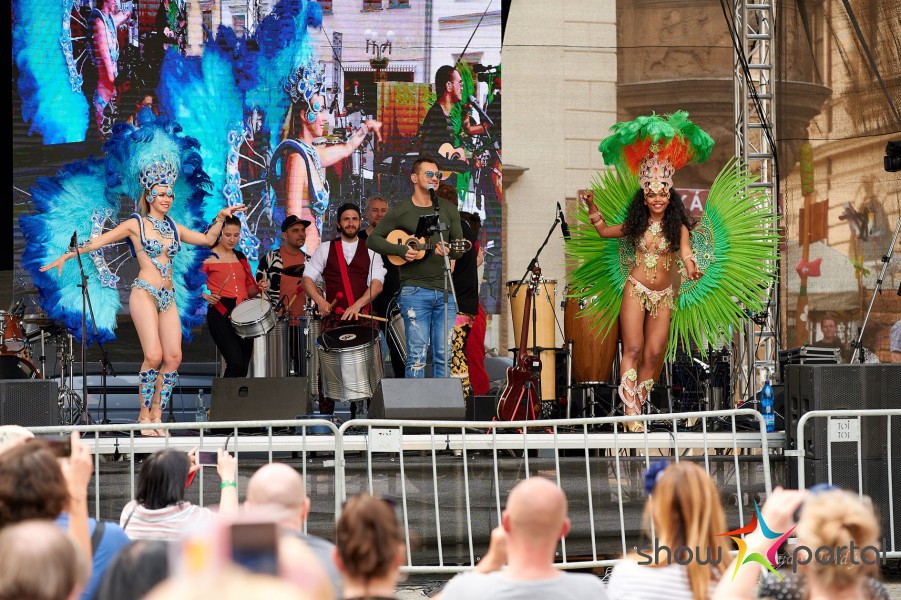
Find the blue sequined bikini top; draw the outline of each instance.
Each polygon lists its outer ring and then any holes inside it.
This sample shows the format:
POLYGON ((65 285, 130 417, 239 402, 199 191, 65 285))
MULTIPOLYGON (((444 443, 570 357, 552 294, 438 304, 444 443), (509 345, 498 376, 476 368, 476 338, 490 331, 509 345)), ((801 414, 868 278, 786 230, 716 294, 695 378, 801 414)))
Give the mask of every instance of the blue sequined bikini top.
POLYGON ((171 270, 171 261, 181 249, 181 244, 174 221, 167 216, 162 221, 146 215, 143 217, 135 213, 130 217, 138 220, 141 240, 141 250, 136 250, 130 239, 125 238, 134 258, 138 251, 143 251, 160 271, 164 278, 168 277, 171 270), (164 239, 172 239, 173 242, 164 248, 160 240, 147 238, 144 227, 145 219, 151 223, 154 230, 158 231, 164 239), (165 252, 170 262, 164 265, 155 260, 165 252))

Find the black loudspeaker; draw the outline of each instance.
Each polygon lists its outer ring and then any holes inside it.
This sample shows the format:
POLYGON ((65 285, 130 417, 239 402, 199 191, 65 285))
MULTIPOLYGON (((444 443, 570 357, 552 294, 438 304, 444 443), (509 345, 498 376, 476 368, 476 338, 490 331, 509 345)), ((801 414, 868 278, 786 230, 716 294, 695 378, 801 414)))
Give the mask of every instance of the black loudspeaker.
MULTIPOLYGON (((859 410, 901 407, 901 365, 883 364, 866 364, 862 365, 787 365, 786 370, 785 394, 787 430, 789 449, 804 449, 806 459, 825 460, 827 455, 827 419, 819 418, 809 421, 803 433, 803 440, 798 437, 797 424, 802 415, 815 410, 859 410)), ((887 421, 886 417, 861 418, 860 432, 861 436, 860 452, 864 460, 886 460, 888 454, 887 421)), ((856 457, 858 453, 856 441, 832 443, 832 457, 844 455, 856 457)), ((901 444, 897 439, 892 442, 892 458, 901 458, 901 444)))
POLYGON ((307 414, 307 379, 302 377, 287 377, 283 378, 214 378, 211 392, 210 421, 282 420, 291 420, 307 414))
POLYGON ((497 395, 487 395, 485 396, 473 396, 466 404, 466 421, 491 421, 495 419, 497 415, 497 395))
POLYGON ((424 378, 422 379, 382 379, 372 398, 368 414, 369 418, 399 420, 464 420, 465 414, 463 391, 460 380, 455 378, 424 378))
POLYGON ((20 380, 0 380, 0 425, 19 425, 27 427, 42 426, 59 426, 58 394, 58 382, 51 380, 29 379, 20 380))

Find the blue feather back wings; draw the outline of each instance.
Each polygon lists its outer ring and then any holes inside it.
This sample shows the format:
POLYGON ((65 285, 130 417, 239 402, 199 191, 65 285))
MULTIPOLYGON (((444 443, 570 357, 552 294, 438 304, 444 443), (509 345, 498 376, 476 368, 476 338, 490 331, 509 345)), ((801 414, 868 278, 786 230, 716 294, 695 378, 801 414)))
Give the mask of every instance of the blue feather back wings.
MULTIPOLYGON (((62 323, 81 341, 82 300, 80 287, 80 274, 77 262, 71 259, 66 263, 60 276, 55 269, 42 273, 38 270, 42 266, 48 264, 67 251, 73 231, 77 231, 80 242, 89 239, 94 211, 110 209, 114 215, 118 212, 117 202, 107 194, 104 162, 97 158, 65 166, 58 176, 39 179, 31 189, 31 199, 36 213, 20 217, 20 227, 27 242, 22 257, 22 265, 30 274, 40 294, 40 303, 50 318, 62 323)), ((87 278, 98 331, 95 337, 89 313, 87 317, 89 343, 115 340, 116 315, 121 307, 118 289, 101 285, 98 268, 85 255, 82 260, 87 278)))

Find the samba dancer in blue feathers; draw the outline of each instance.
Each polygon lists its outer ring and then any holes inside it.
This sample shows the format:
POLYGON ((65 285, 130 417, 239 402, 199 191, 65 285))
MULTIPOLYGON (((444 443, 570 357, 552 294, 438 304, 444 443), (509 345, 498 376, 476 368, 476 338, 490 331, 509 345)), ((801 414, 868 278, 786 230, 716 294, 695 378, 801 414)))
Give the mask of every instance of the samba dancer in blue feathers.
MULTIPOLYGON (((182 355, 182 330, 179 314, 175 307, 175 292, 172 279, 173 260, 183 243, 211 247, 216 241, 226 218, 245 209, 244 204, 220 210, 213 225, 204 235, 176 223, 167 215, 174 201, 173 187, 179 173, 178 159, 174 155, 162 154, 140 171, 139 180, 143 191, 138 206, 138 212, 111 230, 92 239, 80 248, 86 254, 125 239, 141 267, 132 287, 129 304, 130 312, 138 334, 144 357, 139 375, 141 404, 138 423, 161 423, 162 414, 171 397, 182 355)), ((43 272, 56 268, 61 275, 65 261, 76 256, 74 252, 68 251, 39 270, 43 272)), ((154 437, 164 435, 163 430, 144 429, 140 434, 154 437)))

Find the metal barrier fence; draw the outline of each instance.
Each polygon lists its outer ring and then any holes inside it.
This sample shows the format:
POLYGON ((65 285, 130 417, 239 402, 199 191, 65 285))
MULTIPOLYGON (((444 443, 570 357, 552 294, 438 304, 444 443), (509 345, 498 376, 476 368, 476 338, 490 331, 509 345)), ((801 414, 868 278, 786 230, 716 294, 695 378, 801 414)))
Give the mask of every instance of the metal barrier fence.
MULTIPOLYGON (((797 450, 785 451, 786 456, 797 459, 797 483, 800 490, 819 483, 826 483, 870 497, 882 525, 882 550, 887 558, 901 558, 901 530, 895 527, 895 514, 901 514, 901 492, 894 487, 901 482, 901 443, 893 443, 892 417, 901 417, 901 409, 877 409, 873 410, 831 410, 806 412, 797 422, 797 450), (826 419, 826 428, 815 428, 808 433, 807 424, 814 419, 826 419)), ((900 430, 894 429, 896 436, 900 430)))
MULTIPOLYGON (((90 447, 94 455, 93 497, 88 499, 93 502, 94 518, 119 521, 115 510, 100 511, 104 501, 101 493, 101 456, 127 457, 127 495, 123 494, 123 486, 104 482, 110 496, 109 502, 120 509, 135 496, 136 478, 136 457, 150 454, 158 450, 172 448, 187 452, 193 448, 214 449, 210 446, 219 447, 232 453, 238 460, 240 474, 242 455, 249 455, 270 463, 277 454, 300 454, 302 478, 308 490, 312 488, 308 471, 308 456, 314 452, 332 454, 332 461, 323 461, 326 468, 331 464, 331 477, 337 481, 335 451, 340 445, 337 441, 338 430, 333 422, 323 419, 252 421, 145 424, 120 424, 81 426, 34 427, 29 429, 36 435, 67 434, 74 430, 80 432, 83 443, 90 447), (164 429, 167 433, 166 437, 145 437, 140 435, 140 430, 164 429), (274 435, 273 430, 294 429, 293 435, 274 435), (178 435, 195 431, 197 435, 178 435), (257 430, 248 436, 248 430, 257 430)), ((208 489, 216 493, 220 489, 214 473, 203 473, 195 478, 196 488, 187 498, 193 501, 196 491, 196 503, 202 507, 210 496, 208 489)), ((335 515, 340 510, 341 496, 334 492, 332 505, 335 515)), ((115 472, 109 476, 121 484, 124 473, 115 472)), ((237 482, 240 494, 243 480, 248 478, 239 476, 237 482)))
MULTIPOLYGON (((300 470, 315 511, 308 520, 308 532, 331 539, 345 497, 365 491, 395 500, 406 533, 407 573, 448 573, 462 571, 476 564, 487 546, 491 529, 499 523, 508 492, 520 479, 541 474, 556 481, 567 493, 572 530, 558 548, 559 567, 571 569, 609 566, 641 540, 645 470, 654 459, 691 460, 702 466, 721 490, 730 526, 744 524, 746 514, 753 514, 753 500, 764 497, 772 489, 768 439, 763 418, 757 411, 745 409, 646 416, 515 422, 466 422, 359 420, 347 422, 338 428, 328 420, 113 425, 32 428, 36 434, 64 433, 76 428, 94 452, 93 515, 117 521, 123 506, 135 496, 136 458, 166 447, 186 451, 206 443, 221 447, 219 432, 229 432, 224 445, 239 458, 239 489, 256 467, 272 460, 302 462, 300 470), (652 432, 633 434, 618 433, 615 424, 635 420, 653 423, 652 432), (173 434, 166 438, 141 437, 140 429, 166 429, 173 434), (128 456, 127 464, 100 458, 128 456), (289 429, 289 435, 273 435, 273 429, 289 429), (182 436, 193 429, 198 435, 182 436)), ((200 504, 219 496, 214 473, 203 474, 189 499, 200 504)))
POLYGON ((407 572, 450 573, 464 570, 478 563, 477 551, 486 550, 491 529, 499 523, 508 492, 522 478, 538 474, 554 479, 567 493, 571 531, 558 547, 558 566, 571 569, 610 566, 640 540, 645 497, 643 473, 656 458, 697 461, 712 476, 725 496, 735 501, 726 505, 729 523, 745 523, 745 506, 753 514, 752 495, 764 495, 772 490, 766 428, 762 417, 756 410, 740 410, 670 414, 650 416, 544 421, 461 423, 373 420, 345 422, 338 432, 342 444, 344 497, 364 491, 396 499, 406 536, 407 572), (658 423, 657 432, 638 434, 596 431, 602 427, 633 420, 658 423), (356 438, 366 440, 362 460, 351 462, 348 442, 356 438), (739 433, 736 418, 750 419, 757 431, 739 433), (679 422, 695 419, 697 431, 679 430, 679 422), (728 429, 713 432, 712 424, 728 429), (354 430, 364 435, 348 435, 354 430))

